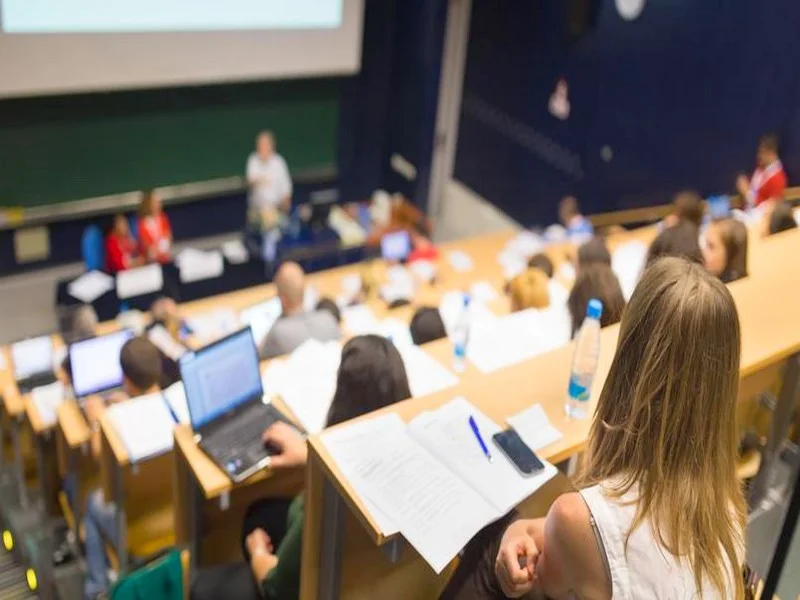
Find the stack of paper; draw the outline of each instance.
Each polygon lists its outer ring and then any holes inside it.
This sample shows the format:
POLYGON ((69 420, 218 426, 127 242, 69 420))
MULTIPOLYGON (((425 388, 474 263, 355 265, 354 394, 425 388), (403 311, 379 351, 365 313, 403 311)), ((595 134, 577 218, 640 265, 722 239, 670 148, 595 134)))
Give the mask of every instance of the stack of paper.
POLYGON ((639 241, 632 241, 618 247, 612 254, 612 268, 618 279, 626 301, 629 300, 638 282, 644 268, 648 251, 648 247, 643 243, 639 241))
POLYGON ((547 446, 563 438, 563 434, 551 424, 541 405, 537 403, 531 407, 522 411, 507 419, 508 424, 517 432, 525 444, 531 449, 535 451, 547 446))
POLYGON ((108 418, 126 449, 130 462, 135 463, 164 453, 170 450, 173 444, 173 431, 175 422, 161 392, 138 397, 131 400, 110 406, 107 411, 108 418))
POLYGON ((499 518, 546 483, 557 471, 549 463, 541 473, 532 477, 522 477, 508 460, 497 451, 492 462, 484 456, 468 424, 469 416, 474 417, 484 438, 488 441, 500 428, 472 405, 459 397, 435 411, 419 415, 407 427, 395 413, 358 422, 323 434, 323 442, 345 477, 365 503, 372 516, 385 534, 398 530, 438 574, 482 527, 499 518))
POLYGON ((283 309, 279 297, 274 297, 269 300, 242 310, 239 314, 239 320, 243 326, 250 326, 253 333, 254 339, 257 345, 260 346, 266 337, 276 321, 280 318, 283 309))
POLYGON ((161 324, 156 324, 147 333, 148 339, 166 356, 173 361, 176 362, 189 350, 180 343, 177 342, 161 324))
POLYGON ((44 427, 49 428, 56 424, 57 417, 56 410, 65 398, 65 389, 63 383, 57 381, 48 385, 34 388, 31 393, 31 399, 36 407, 41 421, 44 427))
POLYGON ((163 274, 161 264, 150 264, 119 272, 116 276, 116 284, 117 294, 120 299, 125 299, 159 291, 163 288, 163 274))
POLYGON ((191 330, 194 336, 202 343, 209 343, 227 335, 237 329, 238 325, 238 320, 236 315, 231 309, 221 309, 193 316, 186 319, 186 323, 191 330))
POLYGON ((411 393, 413 397, 425 396, 458 384, 458 379, 455 375, 417 346, 413 345, 397 346, 403 359, 411 393))
POLYGON ((222 276, 224 269, 224 262, 221 250, 203 251, 191 248, 186 248, 174 259, 179 268, 180 281, 183 283, 188 283, 222 276))
POLYGON ((247 250, 241 240, 232 240, 223 244, 221 248, 222 252, 227 260, 232 264, 243 264, 249 260, 249 255, 247 250))
POLYGON ((471 271, 474 267, 471 257, 463 251, 452 251, 448 253, 448 260, 452 268, 458 272, 466 272, 471 271))
POLYGON ((97 270, 93 270, 82 275, 68 284, 67 290, 70 295, 85 303, 91 303, 104 294, 114 288, 114 279, 107 274, 97 270))
POLYGON ((163 396, 177 421, 182 424, 190 424, 190 417, 184 385, 182 381, 178 381, 163 391, 163 396))

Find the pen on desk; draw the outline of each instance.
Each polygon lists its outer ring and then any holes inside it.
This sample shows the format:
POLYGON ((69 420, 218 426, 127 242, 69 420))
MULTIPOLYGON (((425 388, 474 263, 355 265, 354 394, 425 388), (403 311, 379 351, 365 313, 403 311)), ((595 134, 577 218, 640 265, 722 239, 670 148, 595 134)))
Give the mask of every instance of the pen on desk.
POLYGON ((490 462, 492 461, 492 457, 490 452, 481 434, 477 424, 473 416, 469 416, 469 425, 481 448, 483 453, 490 462))

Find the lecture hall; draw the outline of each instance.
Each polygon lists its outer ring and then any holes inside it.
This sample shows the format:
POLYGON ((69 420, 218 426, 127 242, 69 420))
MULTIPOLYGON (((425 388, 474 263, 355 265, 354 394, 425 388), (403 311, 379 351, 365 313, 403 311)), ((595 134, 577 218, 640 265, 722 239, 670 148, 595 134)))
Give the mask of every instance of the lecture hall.
POLYGON ((532 3, 479 0, 0 0, 0 600, 501 600, 511 598, 570 600, 800 599, 800 40, 800 4, 795 0, 538 0, 532 3))

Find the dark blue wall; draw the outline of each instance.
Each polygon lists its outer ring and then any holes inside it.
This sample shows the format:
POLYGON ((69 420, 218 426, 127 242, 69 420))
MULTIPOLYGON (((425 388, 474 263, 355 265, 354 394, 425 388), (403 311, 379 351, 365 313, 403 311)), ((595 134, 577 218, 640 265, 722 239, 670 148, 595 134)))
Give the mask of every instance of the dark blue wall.
POLYGON ((618 16, 612 0, 595 0, 596 26, 573 42, 567 34, 567 1, 551 0, 499 4, 491 0, 474 0, 462 115, 457 150, 456 177, 526 224, 553 222, 558 200, 567 193, 577 194, 587 214, 668 202, 674 191, 691 186, 706 194, 731 191, 736 173, 752 168, 756 140, 764 132, 777 132, 782 139, 784 160, 791 180, 800 182, 800 2, 793 0, 694 0, 648 1, 639 20, 627 23, 618 16), (572 113, 568 121, 559 121, 548 112, 548 101, 559 76, 568 80, 572 113), (601 149, 607 145, 614 155, 608 163, 601 158, 601 149))

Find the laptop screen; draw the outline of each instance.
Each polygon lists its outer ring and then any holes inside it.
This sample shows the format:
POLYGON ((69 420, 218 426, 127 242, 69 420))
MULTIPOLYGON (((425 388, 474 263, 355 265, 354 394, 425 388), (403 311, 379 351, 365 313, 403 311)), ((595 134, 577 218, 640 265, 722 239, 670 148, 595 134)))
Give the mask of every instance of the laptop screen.
POLYGON ((53 344, 50 336, 42 336, 36 338, 28 339, 12 344, 11 351, 15 380, 22 380, 40 373, 53 372, 53 344))
POLYGON ((76 397, 80 398, 114 388, 122 385, 123 377, 120 361, 120 355, 123 345, 135 335, 129 328, 113 333, 76 342, 70 345, 69 352, 71 373, 73 389, 76 397))
POLYGON ((385 234, 381 239, 381 246, 382 256, 385 260, 394 261, 400 261, 406 259, 410 252, 411 248, 411 243, 408 231, 399 231, 397 232, 385 234))
POLYGON ((187 353, 180 359, 180 370, 185 389, 192 426, 196 430, 252 398, 262 398, 263 392, 259 368, 258 354, 250 328, 246 328, 193 353, 187 353))

